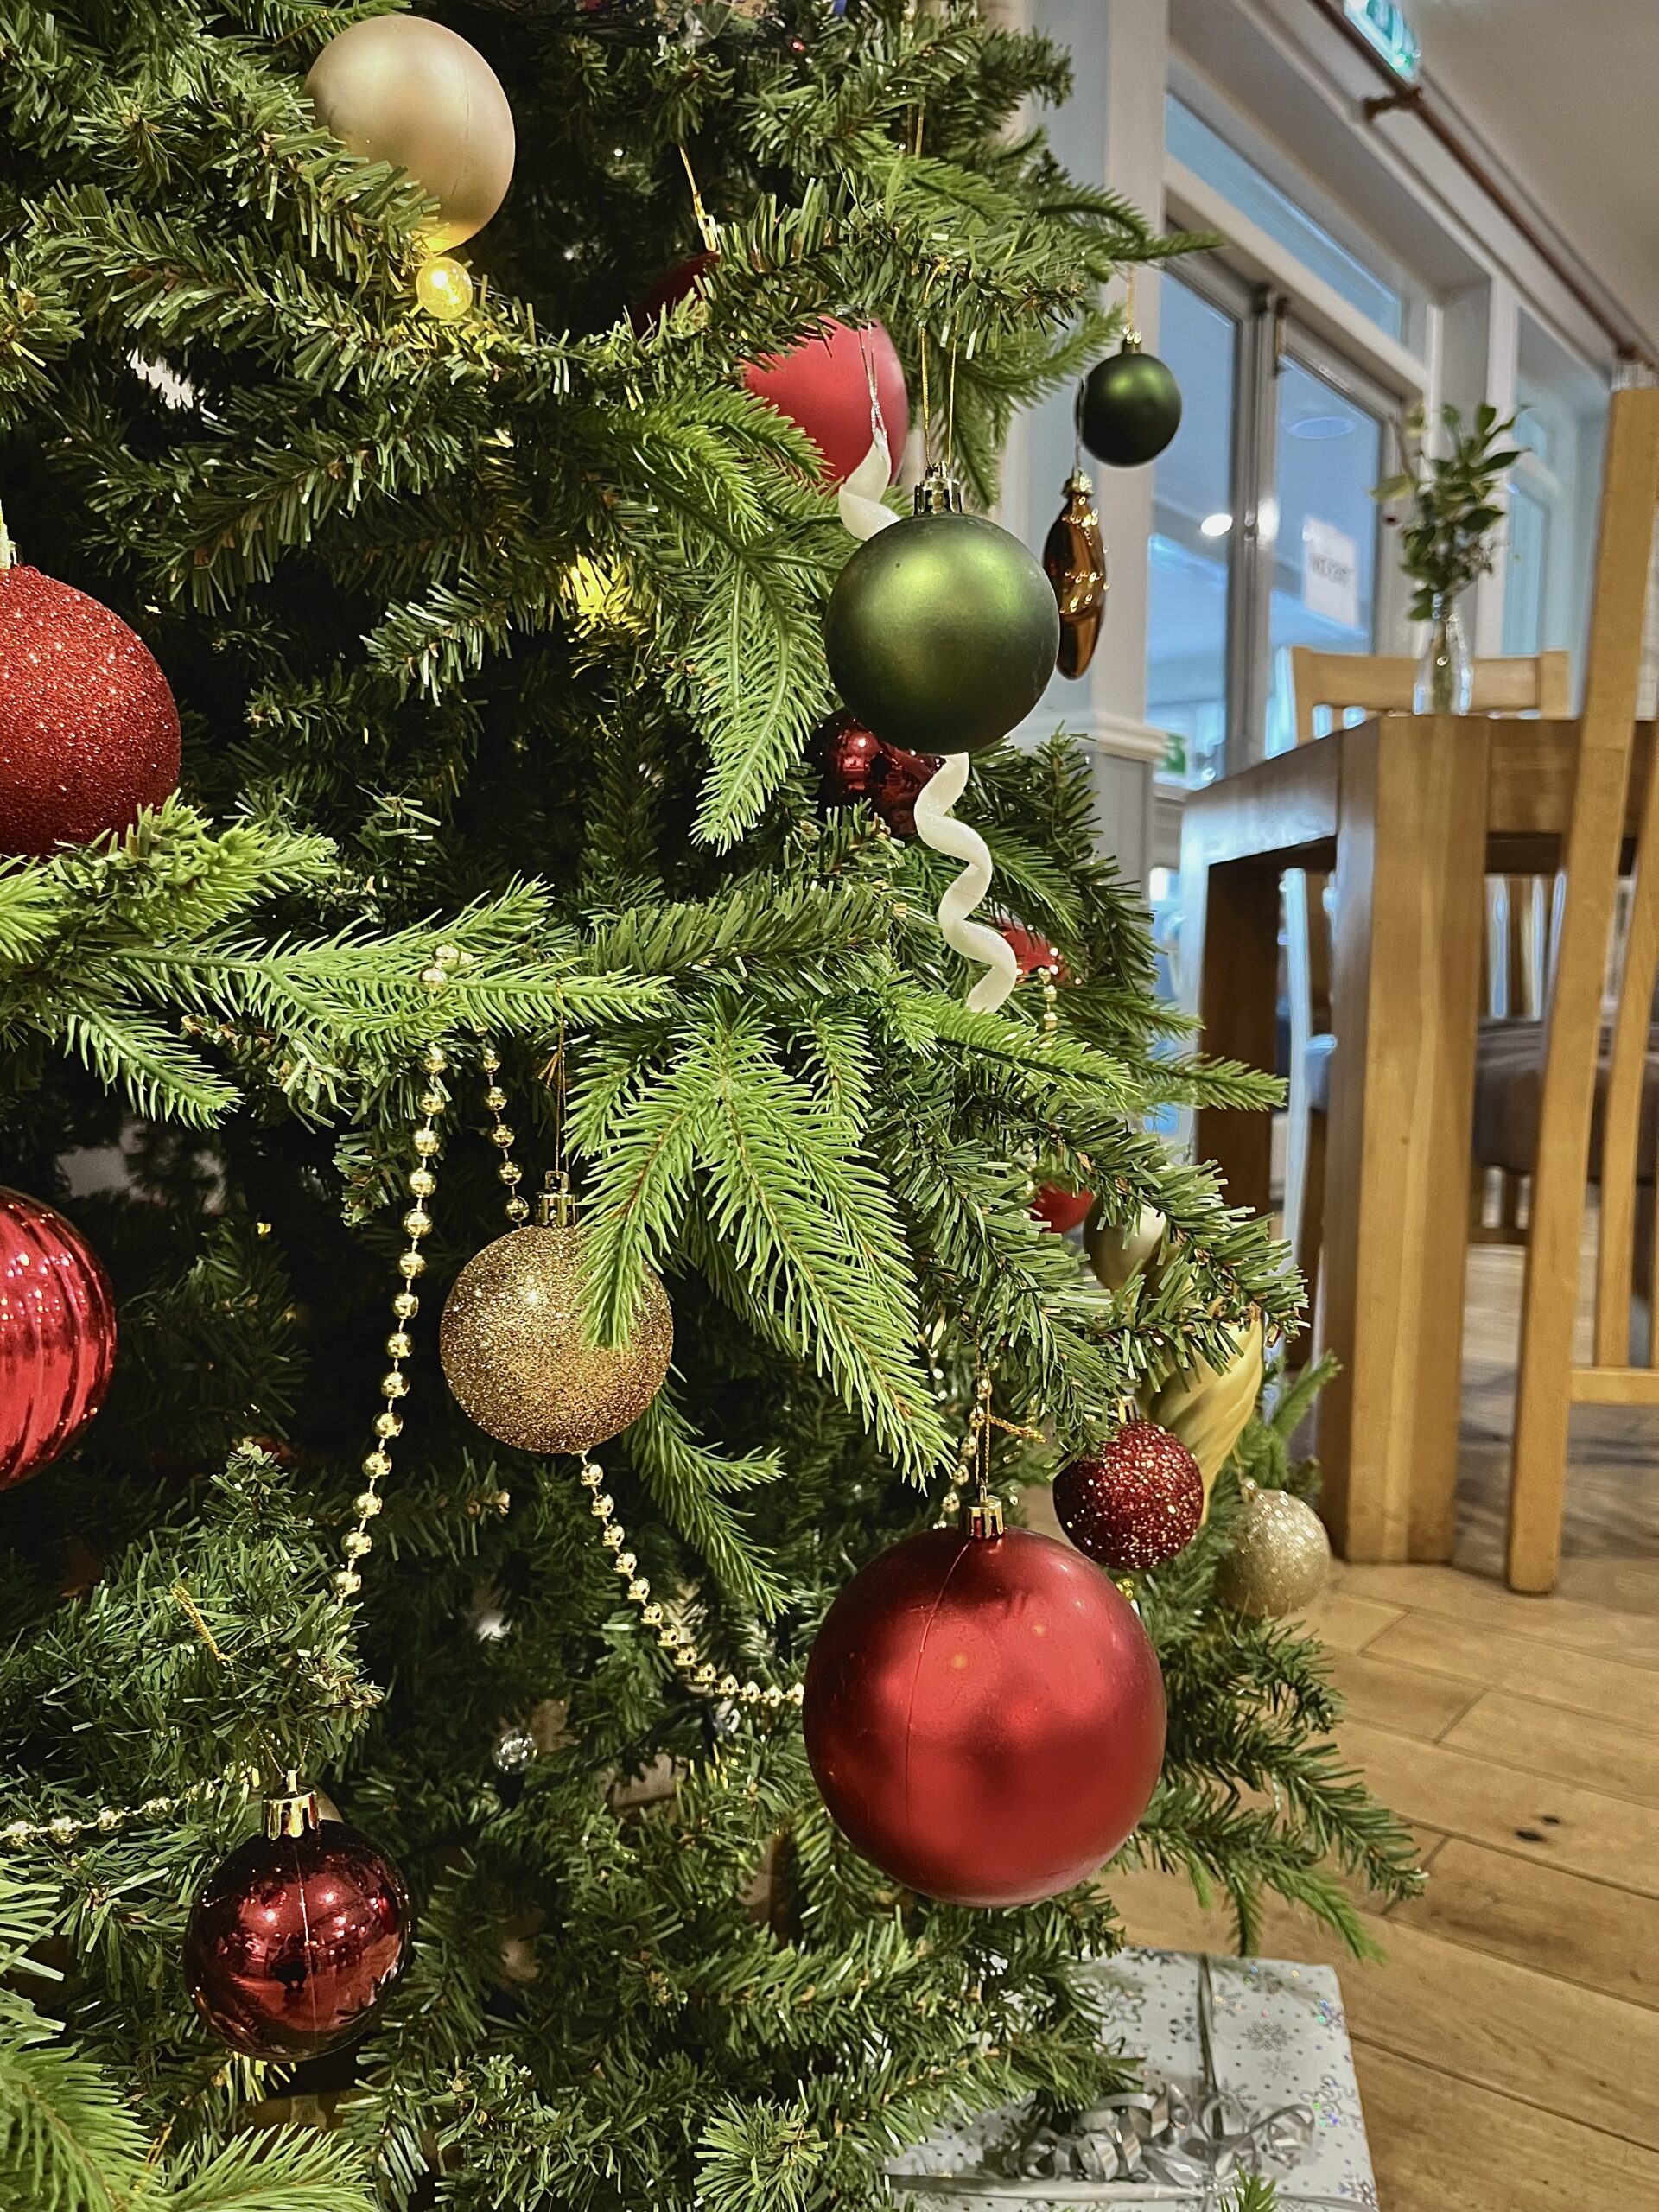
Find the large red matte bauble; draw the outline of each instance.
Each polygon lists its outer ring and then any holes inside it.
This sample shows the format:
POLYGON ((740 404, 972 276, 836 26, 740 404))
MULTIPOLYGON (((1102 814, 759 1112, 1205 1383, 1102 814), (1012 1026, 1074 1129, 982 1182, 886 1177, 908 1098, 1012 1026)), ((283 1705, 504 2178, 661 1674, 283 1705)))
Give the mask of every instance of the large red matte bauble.
POLYGON ((45 1467, 67 1447, 100 1408, 113 1370, 117 1336, 115 1306, 109 1281, 99 1259, 73 1224, 54 1209, 22 1193, 0 1189, 0 1490, 20 1483, 45 1467))
POLYGON ((1057 1186, 1040 1186, 1035 1192, 1031 1210, 1034 1217, 1055 1232, 1064 1235, 1081 1224, 1087 1217, 1095 1202, 1092 1193, 1070 1192, 1057 1186))
POLYGON ((1182 1551, 1198 1529, 1205 1511, 1205 1481, 1197 1460, 1176 1436, 1154 1422, 1133 1420, 1119 1427, 1099 1452, 1062 1468, 1053 1484, 1053 1503, 1063 1529, 1081 1551, 1111 1571, 1143 1571, 1164 1563, 1182 1551))
POLYGON ((1015 1906, 1057 1894, 1087 1878, 1122 1846, 1144 1813, 1158 1778, 1164 1748, 1165 1703, 1159 1661, 1135 1611, 1099 1569, 1058 1541, 1022 1529, 989 1539, 933 1529, 907 1539, 864 1568, 841 1592, 817 1637, 807 1669, 803 1720, 811 1767, 828 1809, 855 1849, 902 1884, 937 1900, 980 1906, 1015 1906))
POLYGON ((30 567, 0 569, 0 855, 40 856, 63 844, 83 844, 130 826, 140 807, 159 805, 178 785, 181 730, 175 702, 159 665, 134 631, 98 601, 30 567))
POLYGON ((916 836, 915 801, 943 763, 940 756, 918 753, 887 745, 849 712, 842 711, 820 727, 814 741, 822 772, 821 798, 826 807, 862 802, 868 804, 893 835, 906 840, 916 836))
POLYGON ((197 2009, 210 2028, 238 2053, 265 2061, 295 2060, 316 2055, 359 2036, 395 1984, 404 1965, 410 1905, 402 1877, 366 1838, 341 1822, 325 1820, 300 1835, 257 1836, 238 1847, 219 1867, 193 1910, 183 1950, 185 1977, 197 2009))
POLYGON ((893 474, 897 475, 910 424, 903 367, 889 335, 880 323, 857 327, 830 319, 810 338, 787 353, 748 364, 744 372, 747 387, 804 429, 824 454, 823 480, 836 484, 850 474, 866 457, 873 442, 867 354, 874 376, 878 407, 887 434, 893 474))

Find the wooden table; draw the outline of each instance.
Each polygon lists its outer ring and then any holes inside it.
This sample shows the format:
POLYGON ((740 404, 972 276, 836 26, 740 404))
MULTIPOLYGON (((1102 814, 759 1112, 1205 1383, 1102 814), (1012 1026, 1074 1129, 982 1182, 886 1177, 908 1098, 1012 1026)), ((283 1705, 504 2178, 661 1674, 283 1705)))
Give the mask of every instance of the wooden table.
MULTIPOLYGON (((1291 867, 1334 874, 1332 1087, 1327 1140, 1321 1342, 1343 1364, 1321 1399, 1317 1427, 1326 1517, 1343 1555, 1356 1560, 1445 1560, 1453 1546, 1471 1135, 1487 873, 1553 874, 1571 804, 1577 723, 1400 716, 1371 721, 1260 763, 1188 796, 1182 839, 1183 972, 1207 1052, 1271 1070, 1275 1059, 1281 872, 1291 867)), ((1232 1202, 1260 1213, 1269 1210, 1270 1117, 1217 1109, 1198 1115, 1198 1154, 1218 1163, 1232 1202)), ((1632 793, 1644 789, 1651 724, 1639 728, 1632 793)))

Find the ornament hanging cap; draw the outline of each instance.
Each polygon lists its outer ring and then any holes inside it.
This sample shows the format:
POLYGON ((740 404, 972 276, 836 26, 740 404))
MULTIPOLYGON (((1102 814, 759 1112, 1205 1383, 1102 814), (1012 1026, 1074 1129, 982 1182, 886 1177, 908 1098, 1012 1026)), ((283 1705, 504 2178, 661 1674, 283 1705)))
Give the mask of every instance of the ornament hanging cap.
POLYGON ((969 1507, 968 1525, 970 1540, 994 1541, 1005 1535, 1005 1514, 1002 1501, 998 1497, 992 1496, 973 1501, 969 1507))
POLYGON ((267 1839, 299 1838, 319 1830, 321 1820, 320 1803, 314 1789, 300 1786, 296 1770, 288 1770, 283 1791, 266 1799, 264 1809, 264 1828, 267 1839))
POLYGON ((949 475, 942 465, 937 462, 931 465, 914 489, 913 511, 916 516, 941 512, 961 513, 963 510, 963 499, 960 483, 949 475))
POLYGON ((537 1200, 537 1226, 566 1228, 575 1224, 576 1205, 568 1171, 548 1171, 544 1187, 537 1200))

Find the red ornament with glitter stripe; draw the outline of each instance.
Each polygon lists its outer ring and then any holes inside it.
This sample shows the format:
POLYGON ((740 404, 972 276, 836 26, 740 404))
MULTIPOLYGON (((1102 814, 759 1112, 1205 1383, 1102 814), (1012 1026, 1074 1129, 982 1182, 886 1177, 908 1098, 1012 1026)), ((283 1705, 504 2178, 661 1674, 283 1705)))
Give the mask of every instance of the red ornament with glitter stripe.
POLYGON ((1077 1549, 1113 1572, 1143 1571, 1173 1560, 1190 1541, 1202 1521, 1205 1505, 1204 1478, 1194 1457, 1173 1433, 1154 1423, 1138 1420, 1123 1424, 1097 1452, 1062 1468, 1053 1484, 1053 1502, 1059 1522, 1077 1549))
POLYGON ((77 1229, 55 1210, 23 1193, 0 1189, 0 1490, 21 1483, 47 1466, 75 1439, 100 1408, 113 1370, 117 1330, 113 1296, 104 1268, 77 1229))
POLYGON ((0 855, 37 857, 63 844, 84 844, 130 826, 141 807, 160 805, 177 785, 181 758, 181 724, 176 705, 162 670, 137 634, 102 603, 31 567, 0 567, 0 855))

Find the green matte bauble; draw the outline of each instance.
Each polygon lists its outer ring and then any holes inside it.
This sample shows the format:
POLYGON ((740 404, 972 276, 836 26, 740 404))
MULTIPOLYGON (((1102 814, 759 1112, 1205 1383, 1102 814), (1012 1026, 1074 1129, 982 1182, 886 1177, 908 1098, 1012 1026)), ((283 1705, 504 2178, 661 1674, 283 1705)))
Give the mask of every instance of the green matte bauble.
POLYGON ((1014 535, 981 517, 945 511, 920 513, 885 528, 855 550, 842 569, 829 602, 824 635, 830 674, 847 708, 885 743, 914 753, 944 754, 982 752, 1003 740, 1036 706, 1056 668, 1060 620, 1053 589, 1038 561, 1014 535))
POLYGON ((1173 373, 1164 362, 1127 342, 1122 351, 1096 365, 1084 385, 1079 419, 1083 443, 1096 459, 1112 467, 1132 467, 1149 462, 1163 452, 1175 436, 1182 415, 1182 394, 1173 373))
POLYGON ((399 14, 363 18, 336 35, 320 52, 304 83, 320 120, 358 157, 400 168, 439 205, 423 235, 434 251, 443 251, 475 234, 499 208, 512 179, 516 146, 512 111, 505 92, 486 60, 461 35, 429 18, 399 14))

